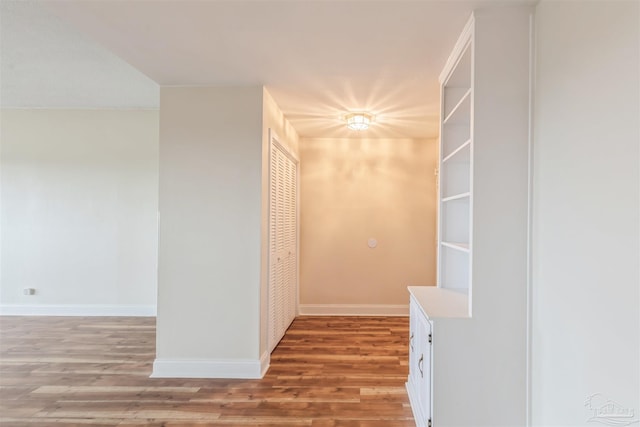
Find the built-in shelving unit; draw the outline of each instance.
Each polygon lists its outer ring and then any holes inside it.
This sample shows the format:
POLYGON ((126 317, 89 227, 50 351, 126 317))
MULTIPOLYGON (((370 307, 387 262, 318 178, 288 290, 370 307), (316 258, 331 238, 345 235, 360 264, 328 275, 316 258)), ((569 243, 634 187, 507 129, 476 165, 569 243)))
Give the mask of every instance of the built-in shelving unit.
MULTIPOLYGON (((471 282, 470 277, 472 251, 471 230, 473 189, 472 182, 472 154, 473 148, 472 109, 474 92, 472 82, 472 38, 470 33, 462 45, 457 58, 443 75, 441 90, 441 119, 440 159, 439 226, 438 264, 438 287, 463 291, 470 295, 471 282)), ((471 311, 471 301, 468 297, 468 316, 471 311)))
POLYGON ((507 8, 482 8, 474 12, 453 48, 440 76, 441 91, 437 286, 409 286, 410 316, 409 372, 407 388, 417 427, 526 425, 526 389, 527 347, 521 331, 526 330, 529 207, 530 93, 532 73, 532 38, 533 8, 528 6, 507 8))
POLYGON ((473 49, 474 21, 473 16, 468 23, 440 77, 441 87, 440 153, 439 166, 440 175, 438 200, 439 204, 438 233, 438 274, 437 286, 410 286, 410 337, 409 374, 407 388, 417 427, 432 427, 434 384, 434 353, 432 345, 435 324, 443 319, 469 319, 471 315, 472 202, 473 198, 473 108, 474 95, 473 80, 473 49))

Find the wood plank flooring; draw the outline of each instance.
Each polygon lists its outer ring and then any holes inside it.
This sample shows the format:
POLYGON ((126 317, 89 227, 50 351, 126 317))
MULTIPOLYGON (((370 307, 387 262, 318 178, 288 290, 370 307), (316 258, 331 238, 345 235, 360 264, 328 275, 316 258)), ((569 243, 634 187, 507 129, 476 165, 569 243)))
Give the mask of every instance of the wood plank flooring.
POLYGON ((296 319, 271 357, 271 366, 265 378, 257 380, 179 379, 149 379, 155 352, 155 318, 12 317, 0 317, 0 425, 13 427, 28 426, 223 426, 406 427, 415 425, 404 386, 408 371, 407 365, 408 317, 301 317, 296 319))

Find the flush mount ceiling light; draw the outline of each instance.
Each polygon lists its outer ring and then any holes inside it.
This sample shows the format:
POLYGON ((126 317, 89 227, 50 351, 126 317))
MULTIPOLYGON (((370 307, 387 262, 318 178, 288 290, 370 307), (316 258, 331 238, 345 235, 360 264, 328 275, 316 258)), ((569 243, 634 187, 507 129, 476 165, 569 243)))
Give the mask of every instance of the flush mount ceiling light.
POLYGON ((373 119, 373 117, 371 114, 363 112, 358 112, 356 113, 351 113, 346 115, 345 119, 347 123, 347 127, 352 130, 356 130, 359 131, 368 129, 369 126, 373 119))

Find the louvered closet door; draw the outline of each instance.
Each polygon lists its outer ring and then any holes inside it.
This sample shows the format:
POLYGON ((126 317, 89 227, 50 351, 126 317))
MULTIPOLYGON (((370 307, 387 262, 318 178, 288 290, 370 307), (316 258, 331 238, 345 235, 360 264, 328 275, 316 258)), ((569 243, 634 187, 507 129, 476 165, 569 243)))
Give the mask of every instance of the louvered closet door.
POLYGON ((287 181, 286 190, 287 194, 286 201, 286 218, 287 226, 286 230, 287 236, 286 240, 287 244, 287 265, 286 274, 287 278, 285 312, 286 324, 287 328, 294 319, 296 312, 297 290, 297 208, 297 165, 289 159, 287 169, 287 181))
POLYGON ((277 186, 276 190, 277 194, 277 206, 276 245, 277 265, 276 282, 276 313, 277 319, 276 328, 278 341, 283 337, 285 329, 285 314, 287 270, 286 265, 287 261, 285 253, 287 248, 286 241, 286 229, 287 225, 285 208, 287 195, 285 186, 286 182, 286 175, 287 161, 286 157, 279 148, 276 148, 277 156, 277 186))
POLYGON ((270 350, 274 349, 295 317, 297 296, 297 164, 283 151, 279 145, 272 140, 270 163, 270 185, 269 264, 269 338, 270 350))
POLYGON ((269 313, 268 334, 270 351, 272 351, 278 341, 276 328, 277 322, 277 302, 276 298, 277 286, 277 270, 278 266, 277 255, 277 240, 276 238, 278 229, 277 222, 278 191, 277 190, 278 184, 277 151, 272 146, 270 150, 270 189, 269 212, 269 274, 268 293, 269 313))

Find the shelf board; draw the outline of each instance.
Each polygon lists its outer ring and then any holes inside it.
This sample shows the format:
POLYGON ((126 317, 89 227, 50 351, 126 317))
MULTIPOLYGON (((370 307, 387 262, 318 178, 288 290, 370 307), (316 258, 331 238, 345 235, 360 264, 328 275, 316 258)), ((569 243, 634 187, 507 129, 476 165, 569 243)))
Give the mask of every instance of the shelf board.
POLYGON ((471 145, 471 139, 469 139, 466 141, 452 152, 448 155, 443 158, 442 161, 444 163, 448 161, 457 154, 461 152, 463 150, 471 145))
POLYGON ((425 315, 432 320, 440 318, 466 318, 470 317, 469 297, 469 291, 464 289, 457 290, 431 286, 409 286, 408 289, 411 295, 425 315))
POLYGON ((441 244, 443 246, 463 252, 468 253, 470 252, 470 248, 468 243, 458 242, 448 242, 442 241, 441 244))
POLYGON ((470 192, 464 192, 466 193, 462 193, 447 197, 441 199, 442 202, 447 202, 449 201, 467 198, 471 197, 470 196, 470 192))
POLYGON ((443 121, 443 124, 451 124, 458 123, 459 117, 456 121, 456 116, 460 113, 464 113, 466 109, 466 114, 460 114, 461 116, 465 116, 467 123, 469 119, 470 97, 472 89, 470 87, 465 93, 457 104, 453 107, 451 111, 446 117, 443 121))

